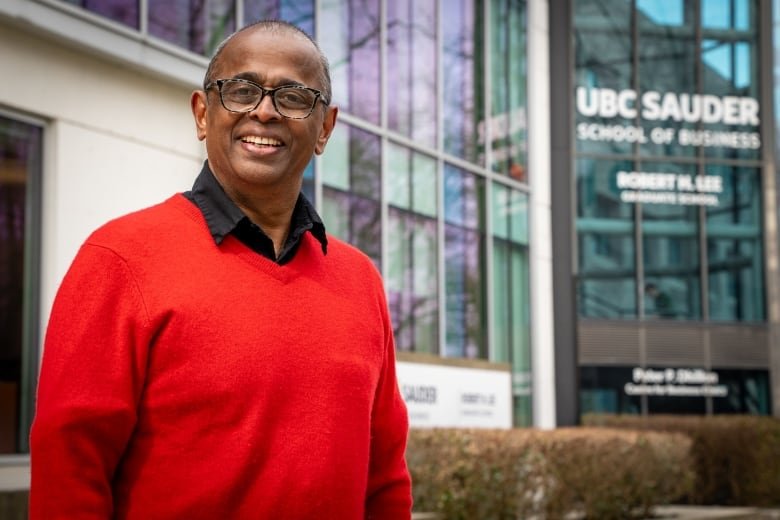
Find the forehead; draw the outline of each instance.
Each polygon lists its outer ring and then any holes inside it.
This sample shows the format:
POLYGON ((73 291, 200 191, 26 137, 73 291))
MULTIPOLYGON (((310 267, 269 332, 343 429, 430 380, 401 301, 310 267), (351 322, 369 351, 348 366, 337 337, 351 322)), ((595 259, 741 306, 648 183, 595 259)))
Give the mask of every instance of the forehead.
POLYGON ((244 31, 234 36, 227 44, 223 50, 216 65, 217 77, 225 78, 248 73, 255 75, 264 82, 275 82, 279 80, 291 80, 311 85, 318 76, 321 66, 316 48, 303 36, 288 30, 273 30, 257 28, 244 31))

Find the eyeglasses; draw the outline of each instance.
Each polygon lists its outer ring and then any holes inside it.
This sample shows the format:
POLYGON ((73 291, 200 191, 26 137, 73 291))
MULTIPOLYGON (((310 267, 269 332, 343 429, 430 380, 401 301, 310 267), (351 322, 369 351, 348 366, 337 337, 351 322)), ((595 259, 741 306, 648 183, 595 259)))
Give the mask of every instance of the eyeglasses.
POLYGON ((305 119, 312 113, 317 101, 320 100, 327 105, 327 101, 322 97, 322 91, 298 85, 284 85, 271 89, 267 89, 251 81, 242 79, 218 79, 205 86, 205 91, 216 86, 219 92, 222 106, 229 111, 237 113, 243 113, 250 112, 257 108, 266 95, 270 95, 275 109, 281 116, 291 119, 305 119))

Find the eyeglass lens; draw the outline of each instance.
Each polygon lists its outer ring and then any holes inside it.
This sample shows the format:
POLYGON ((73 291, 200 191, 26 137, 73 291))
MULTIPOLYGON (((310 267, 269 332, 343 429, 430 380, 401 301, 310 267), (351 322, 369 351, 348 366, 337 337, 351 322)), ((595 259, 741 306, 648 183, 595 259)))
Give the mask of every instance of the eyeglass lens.
MULTIPOLYGON (((272 95, 275 108, 282 116, 290 118, 305 118, 310 114, 317 99, 317 94, 310 89, 294 86, 264 91, 272 95)), ((232 80, 226 80, 222 85, 220 92, 223 103, 226 109, 237 112, 247 112, 253 110, 260 102, 264 94, 263 90, 254 84, 242 81, 232 80)))

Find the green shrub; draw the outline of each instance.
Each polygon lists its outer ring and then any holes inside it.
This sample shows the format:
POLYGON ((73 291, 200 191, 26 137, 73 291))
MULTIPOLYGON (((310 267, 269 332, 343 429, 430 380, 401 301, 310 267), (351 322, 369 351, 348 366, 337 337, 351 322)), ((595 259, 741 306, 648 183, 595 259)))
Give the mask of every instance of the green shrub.
POLYGON ((503 430, 473 430, 451 429, 411 430, 407 457, 412 475, 416 511, 434 511, 447 520, 472 519, 561 518, 571 513, 589 518, 606 520, 646 515, 652 506, 667 503, 687 492, 692 481, 688 456, 690 442, 682 435, 647 432, 640 433, 616 430, 573 428, 548 431, 525 429, 503 430))
POLYGON ((693 443, 691 452, 696 476, 694 487, 685 498, 688 503, 754 506, 780 506, 780 419, 762 416, 651 416, 647 417, 629 416, 587 415, 583 420, 588 425, 682 433, 689 437, 693 443))

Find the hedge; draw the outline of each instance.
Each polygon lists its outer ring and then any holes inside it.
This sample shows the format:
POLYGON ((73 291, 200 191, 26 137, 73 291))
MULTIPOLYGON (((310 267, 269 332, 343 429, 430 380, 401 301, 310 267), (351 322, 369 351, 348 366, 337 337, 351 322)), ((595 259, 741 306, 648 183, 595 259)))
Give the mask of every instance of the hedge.
POLYGON ((407 458, 412 476, 415 511, 434 512, 446 520, 471 519, 561 518, 571 514, 579 518, 610 520, 649 516, 652 506, 672 502, 690 491, 693 480, 689 455, 691 442, 679 433, 637 432, 596 428, 571 428, 546 431, 527 429, 499 430, 413 429, 410 434, 407 458))
POLYGON ((636 430, 683 433, 693 442, 691 451, 695 473, 695 485, 683 500, 691 504, 710 504, 744 506, 780 506, 780 419, 764 416, 723 415, 713 416, 631 416, 587 415, 582 419, 586 425, 636 430))

